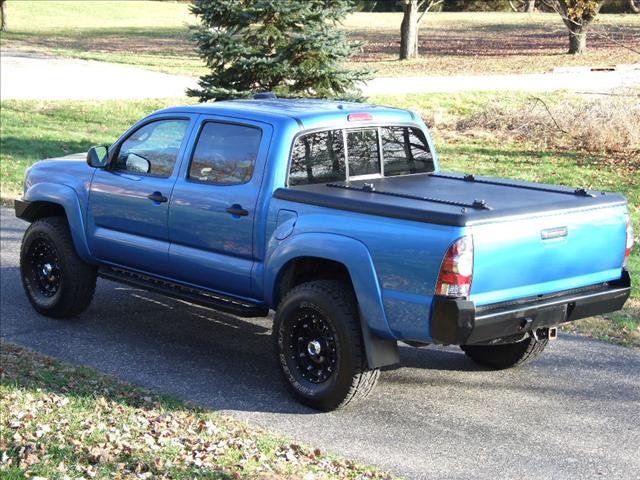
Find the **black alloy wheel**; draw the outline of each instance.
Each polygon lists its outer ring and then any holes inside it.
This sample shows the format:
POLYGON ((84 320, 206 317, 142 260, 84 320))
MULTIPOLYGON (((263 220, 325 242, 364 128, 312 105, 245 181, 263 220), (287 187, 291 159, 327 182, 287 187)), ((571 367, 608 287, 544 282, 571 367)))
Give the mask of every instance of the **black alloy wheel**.
POLYGON ((96 284, 96 269, 82 260, 76 252, 69 226, 64 216, 42 218, 33 222, 26 231, 23 238, 20 255, 20 269, 24 290, 32 306, 38 313, 55 318, 68 318, 78 315, 88 307, 93 297, 96 284))
POLYGON ((56 295, 60 289, 61 279, 61 271, 60 262, 56 248, 52 241, 45 237, 41 237, 32 242, 27 253, 32 290, 35 295, 41 295, 47 298, 50 298, 56 295))
POLYGON ((289 342, 286 348, 286 354, 289 358, 291 365, 303 379, 315 384, 323 383, 329 379, 337 369, 338 355, 335 338, 336 334, 331 325, 322 314, 310 308, 300 308, 290 327, 289 342))
POLYGON ((289 291, 281 301, 274 318, 273 336, 275 350, 284 380, 292 393, 301 403, 323 411, 338 409, 365 398, 373 389, 379 376, 379 370, 368 367, 357 302, 351 286, 336 280, 317 280, 298 285, 289 291))

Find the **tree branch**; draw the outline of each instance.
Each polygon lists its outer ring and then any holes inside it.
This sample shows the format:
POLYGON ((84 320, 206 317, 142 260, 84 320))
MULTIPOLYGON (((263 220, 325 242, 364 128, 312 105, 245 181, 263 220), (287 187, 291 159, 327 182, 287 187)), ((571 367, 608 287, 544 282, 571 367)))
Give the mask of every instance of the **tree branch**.
POLYGON ((565 134, 569 134, 569 132, 562 128, 558 123, 545 102, 541 98, 536 96, 532 96, 533 99, 539 102, 543 105, 549 116, 555 125, 558 130, 565 134))
MULTIPOLYGON (((514 4, 514 0, 509 0, 509 4, 511 8, 514 12, 518 12, 520 11, 520 7, 518 7, 515 5, 514 4)), ((522 1, 520 0, 518 0, 521 5, 522 5, 522 1)))
MULTIPOLYGON (((430 1, 429 5, 427 5, 426 9, 422 12, 418 18, 417 23, 418 27, 419 26, 425 14, 431 10, 432 8, 441 4, 445 1, 443 0, 430 0, 430 1)), ((424 1, 420 4, 419 4, 418 8, 419 10, 420 6, 427 2, 427 0, 423 0, 424 1)))
POLYGON ((607 40, 613 43, 634 53, 639 54, 640 54, 640 50, 636 49, 624 44, 624 43, 617 40, 608 34, 604 33, 601 33, 596 30, 592 29, 589 33, 595 34, 595 35, 607 40))

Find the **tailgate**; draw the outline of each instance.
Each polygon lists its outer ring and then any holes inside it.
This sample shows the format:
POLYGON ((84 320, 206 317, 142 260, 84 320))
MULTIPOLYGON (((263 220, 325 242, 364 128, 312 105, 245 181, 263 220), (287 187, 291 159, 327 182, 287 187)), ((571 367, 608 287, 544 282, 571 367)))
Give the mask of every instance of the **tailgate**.
POLYGON ((501 222, 483 224, 471 227, 474 245, 474 272, 470 298, 478 306, 556 292, 606 282, 620 278, 626 240, 625 205, 611 206, 501 222))

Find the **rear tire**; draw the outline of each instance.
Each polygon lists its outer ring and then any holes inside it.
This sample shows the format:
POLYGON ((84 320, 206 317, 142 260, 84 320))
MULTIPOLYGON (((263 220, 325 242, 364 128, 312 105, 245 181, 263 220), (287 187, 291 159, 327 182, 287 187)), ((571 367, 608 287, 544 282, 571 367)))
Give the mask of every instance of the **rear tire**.
POLYGON ((293 395, 303 404, 322 411, 331 411, 366 398, 376 385, 379 374, 379 369, 368 369, 356 299, 350 287, 342 282, 322 280, 305 283, 294 287, 282 300, 274 318, 273 339, 277 356, 284 379, 293 395))
POLYGON ((536 358, 544 350, 548 343, 548 339, 544 339, 536 340, 533 336, 516 343, 496 345, 472 345, 460 346, 464 353, 469 357, 477 364, 497 370, 518 367, 536 358))
POLYGON ((89 306, 94 295, 97 277, 95 268, 83 262, 76 253, 67 221, 65 217, 46 217, 33 222, 26 231, 23 238, 20 257, 20 266, 22 282, 26 294, 31 304, 38 313, 52 318, 70 318, 80 314, 89 306))

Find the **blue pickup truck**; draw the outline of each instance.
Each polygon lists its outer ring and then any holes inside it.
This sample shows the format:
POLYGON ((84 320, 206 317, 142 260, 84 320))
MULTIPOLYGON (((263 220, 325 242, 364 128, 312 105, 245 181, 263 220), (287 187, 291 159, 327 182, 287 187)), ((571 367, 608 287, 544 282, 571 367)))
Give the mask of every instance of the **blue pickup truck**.
POLYGON ((399 363, 398 341, 412 346, 458 344, 474 362, 495 369, 517 366, 537 356, 556 335, 557 324, 620 309, 630 294, 630 275, 625 267, 634 239, 625 198, 619 194, 440 171, 434 144, 423 121, 411 111, 373 105, 330 101, 266 98, 177 107, 157 111, 135 124, 110 147, 94 147, 86 154, 39 162, 27 171, 23 198, 15 202, 16 215, 31 223, 22 241, 20 265, 25 292, 33 307, 43 315, 62 319, 80 314, 90 305, 98 276, 245 317, 268 316, 273 309, 273 338, 277 361, 288 387, 301 402, 320 410, 333 410, 365 397, 376 383, 381 368, 399 363))

